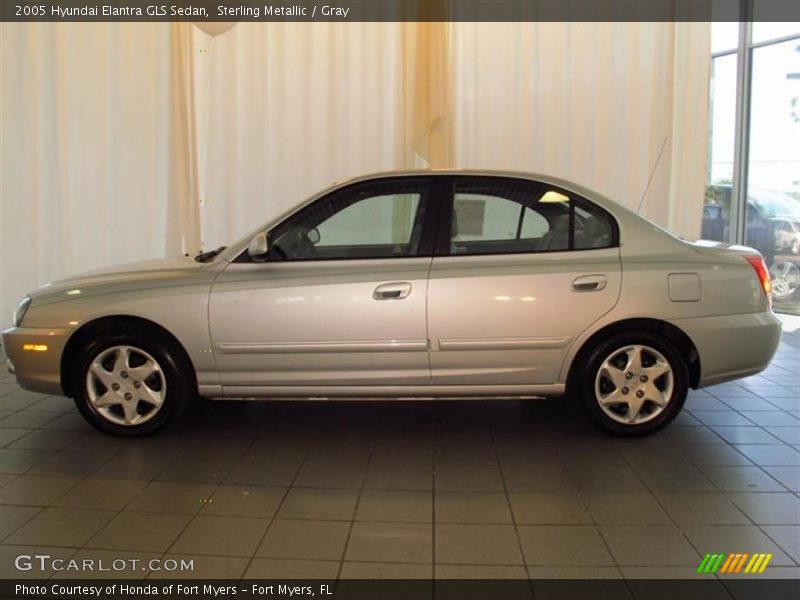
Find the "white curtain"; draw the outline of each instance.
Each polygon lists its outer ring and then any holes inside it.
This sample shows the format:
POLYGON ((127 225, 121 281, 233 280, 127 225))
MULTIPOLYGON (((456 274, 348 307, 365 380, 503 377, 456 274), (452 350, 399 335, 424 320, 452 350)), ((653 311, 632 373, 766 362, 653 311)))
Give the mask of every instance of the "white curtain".
POLYGON ((401 26, 395 23, 271 23, 261 24, 241 23, 228 33, 213 39, 197 31, 198 54, 195 64, 199 125, 202 202, 202 234, 205 247, 223 246, 337 180, 373 171, 396 169, 403 165, 401 26))
POLYGON ((175 40, 181 33, 181 26, 168 24, 5 24, 0 25, 0 204, 0 327, 9 325, 15 305, 28 290, 67 275, 104 266, 199 249, 199 236, 192 234, 192 212, 197 206, 190 148, 193 119, 179 92, 192 82, 183 77, 175 40))
POLYGON ((643 215, 681 235, 698 237, 705 182, 710 31, 708 23, 578 23, 456 23, 452 25, 452 50, 455 108, 455 159, 457 166, 523 170, 559 176, 592 188, 635 210, 651 182, 641 208, 643 215))

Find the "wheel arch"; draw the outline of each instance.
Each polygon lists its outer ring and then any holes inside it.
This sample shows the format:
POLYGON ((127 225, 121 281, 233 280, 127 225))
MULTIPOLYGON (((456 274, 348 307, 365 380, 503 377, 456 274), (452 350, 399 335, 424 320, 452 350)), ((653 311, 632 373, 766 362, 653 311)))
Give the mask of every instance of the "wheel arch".
POLYGON ((158 338, 168 344, 178 353, 178 357, 188 369, 187 373, 196 388, 197 386, 196 369, 187 351, 178 339, 164 327, 155 322, 145 318, 127 315, 113 315, 96 318, 83 324, 69 337, 62 353, 60 364, 60 382, 64 394, 69 397, 73 397, 72 382, 71 374, 76 360, 81 349, 94 338, 104 332, 114 331, 139 332, 158 338))
POLYGON ((694 389, 698 387, 701 375, 701 367, 700 358, 696 347, 689 336, 678 327, 666 321, 650 318, 631 318, 608 324, 592 334, 583 344, 572 360, 569 370, 566 383, 566 394, 580 393, 581 377, 581 368, 585 365, 594 346, 602 339, 617 333, 643 331, 660 335, 675 345, 681 355, 687 358, 687 366, 689 373, 689 386, 694 389))

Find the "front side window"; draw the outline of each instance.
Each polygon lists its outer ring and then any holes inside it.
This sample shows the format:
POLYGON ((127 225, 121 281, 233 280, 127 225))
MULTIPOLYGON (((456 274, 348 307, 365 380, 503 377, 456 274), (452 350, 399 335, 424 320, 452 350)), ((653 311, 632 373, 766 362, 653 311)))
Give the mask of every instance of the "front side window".
POLYGON ((427 194, 423 183, 416 181, 397 181, 393 182, 368 182, 337 191, 308 207, 277 227, 270 235, 270 260, 312 260, 408 257, 417 254, 421 237, 422 225, 427 194))
POLYGON ((605 248, 615 245, 613 221, 610 216, 587 201, 563 190, 540 183, 509 180, 475 179, 455 183, 453 187, 450 254, 492 254, 545 252, 605 248))

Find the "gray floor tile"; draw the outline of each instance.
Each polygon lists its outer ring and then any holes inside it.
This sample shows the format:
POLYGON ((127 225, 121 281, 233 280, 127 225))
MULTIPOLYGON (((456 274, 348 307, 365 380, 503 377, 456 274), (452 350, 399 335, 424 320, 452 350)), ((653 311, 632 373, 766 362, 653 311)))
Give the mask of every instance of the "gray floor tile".
POLYGON ((680 494, 658 493, 657 498, 672 518, 678 525, 695 524, 750 524, 748 519, 723 493, 680 494))
POLYGON ((530 566, 563 566, 567 567, 613 565, 614 561, 596 527, 592 526, 518 526, 519 535, 523 550, 526 564, 530 566))
POLYGON ((715 410, 703 411, 699 410, 693 411, 691 414, 706 426, 752 426, 753 422, 748 419, 740 413, 732 409, 730 410, 715 410))
POLYGON ((225 481, 230 484, 255 485, 288 486, 295 479, 300 467, 300 462, 296 460, 246 460, 237 465, 227 474, 225 481))
POLYGON ((335 579, 339 570, 340 561, 304 560, 298 560, 255 558, 246 571, 244 577, 246 579, 276 579, 293 580, 316 579, 335 579))
POLYGON ((791 493, 735 493, 728 496, 756 525, 793 525, 800 524, 800 498, 791 493))
POLYGON ((544 493, 514 492, 509 495, 516 524, 551 524, 555 525, 584 524, 592 524, 592 518, 587 509, 582 498, 576 493, 544 493))
POLYGON ((289 491, 280 507, 277 517, 283 519, 352 520, 358 497, 358 490, 322 489, 293 487, 289 491))
POLYGON ((768 426, 767 431, 778 439, 787 444, 800 445, 800 427, 794 426, 782 427, 768 426))
POLYGON ((800 491, 800 469, 796 467, 770 467, 768 466, 763 468, 768 474, 779 482, 789 490, 796 493, 800 491))
POLYGON ((349 523, 335 521, 289 520, 275 520, 271 524, 263 541, 255 555, 261 557, 324 560, 340 560, 344 551, 345 544, 350 527, 349 523))
POLYGON ((191 519, 189 515, 168 514, 140 512, 121 512, 115 516, 96 534, 86 543, 88 547, 105 549, 165 552, 188 524, 191 519))
POLYGON ((273 517, 286 492, 286 488, 253 486, 220 485, 213 493, 209 502, 204 505, 201 512, 207 515, 224 515, 268 518, 273 517))
POLYGON ((421 563, 430 564, 432 559, 432 526, 428 524, 356 522, 353 525, 344 560, 357 562, 370 561, 406 563, 421 563))
POLYGON ((111 519, 114 513, 110 511, 91 510, 66 508, 46 508, 35 517, 5 539, 5 543, 18 544, 79 547, 84 545, 103 525, 111 519))
POLYGON ((754 464, 749 459, 736 450, 733 446, 716 444, 712 445, 707 444, 705 445, 682 445, 676 446, 677 450, 693 464, 697 466, 746 466, 754 464))
POLYGON ((113 459, 103 465, 92 474, 93 477, 107 479, 129 479, 149 481, 156 478, 161 470, 160 462, 152 460, 148 455, 134 454, 121 454, 113 456, 113 459))
POLYGON ((676 527, 669 525, 647 525, 645 526, 605 526, 601 528, 602 534, 617 564, 631 566, 650 566, 654 565, 669 566, 679 565, 696 566, 701 558, 689 542, 676 527))
POLYGON ((24 473, 34 466, 44 461, 54 454, 52 451, 35 449, 11 449, 5 448, 0 450, 0 473, 24 473))
POLYGON ((127 505, 126 510, 173 513, 197 513, 206 505, 216 489, 217 485, 209 484, 162 482, 152 482, 127 505))
POLYGON ((340 575, 341 579, 407 579, 422 580, 431 579, 433 574, 433 567, 429 564, 390 563, 368 562, 356 562, 344 561, 340 575))
POLYGON ((367 466, 366 455, 353 460, 345 459, 341 460, 329 459, 313 461, 306 461, 301 468, 295 481, 295 485, 303 487, 312 487, 335 488, 356 489, 360 488, 365 477, 367 466))
POLYGON ((22 438, 23 438, 32 432, 32 429, 26 428, 0 427, 0 447, 5 447, 22 438))
POLYGON ((442 491, 436 493, 435 504, 436 522, 441 523, 512 523, 511 514, 508 505, 508 500, 505 493, 493 492, 454 492, 442 491))
MULTIPOLYGON (((662 438, 675 445, 689 444, 693 445, 704 444, 725 444, 725 440, 709 428, 705 426, 699 427, 684 427, 670 426, 663 430, 657 435, 662 438)), ((727 410, 727 406, 721 405, 727 410)))
POLYGON ((435 485, 437 490, 450 491, 489 491, 502 492, 504 488, 499 468, 494 464, 480 464, 478 465, 446 465, 441 467, 437 465, 435 477, 435 485))
POLYGON ((37 464, 30 469, 29 473, 43 475, 76 476, 86 476, 93 473, 112 458, 111 454, 81 452, 62 451, 55 454, 49 458, 37 464))
POLYGON ((434 474, 432 465, 417 462, 409 464, 389 464, 383 463, 377 464, 373 462, 369 466, 364 483, 364 489, 389 490, 431 490, 433 486, 433 480, 434 474))
POLYGON ((800 467, 800 451, 786 445, 736 445, 735 448, 758 466, 789 466, 800 467))
POLYGON ((506 486, 509 492, 547 492, 558 493, 573 492, 577 491, 577 484, 565 466, 546 466, 542 467, 530 465, 509 465, 503 467, 503 474, 506 486))
POLYGON ((147 481, 125 480, 83 479, 53 503, 56 506, 80 508, 119 509, 126 505, 147 485, 147 481))
POLYGON ((661 465, 656 468, 642 467, 634 467, 637 473, 649 490, 656 492, 711 492, 717 489, 704 473, 690 464, 678 464, 676 465, 661 465))
POLYGON ((761 491, 765 492, 780 491, 787 491, 784 487, 760 468, 755 466, 705 466, 701 468, 708 478, 721 490, 727 492, 754 492, 761 491))
POLYGON ((11 504, 45 506, 50 505, 81 481, 77 478, 22 475, 0 488, 0 504, 11 504))
POLYGON ((780 545, 780 546, 796 563, 800 563, 800 525, 795 524, 790 526, 780 525, 782 526, 765 526, 761 528, 763 532, 780 545))
POLYGON ((431 523, 433 518, 432 499, 432 493, 427 491, 377 490, 363 490, 359 501, 355 519, 361 521, 373 521, 423 523, 431 523))
POLYGON ((8 536, 26 523, 39 513, 42 509, 38 507, 24 506, 4 505, 0 507, 0 540, 8 536))
POLYGON ((229 458, 211 458, 189 459, 177 456, 169 460, 162 461, 157 480, 181 482, 221 482, 239 461, 229 458))
POLYGON ((248 557, 253 555, 263 536, 269 523, 269 519, 260 519, 241 517, 211 516, 200 515, 193 520, 171 547, 169 551, 184 554, 205 554, 221 556, 237 556, 248 557))
MULTIPOLYGON (((81 436, 80 432, 72 431, 54 431, 42 429, 37 429, 32 431, 27 435, 14 442, 10 447, 18 449, 27 449, 50 450, 56 451, 64 449, 76 439, 81 436)), ((53 415, 50 413, 27 413, 28 417, 52 419, 53 415)), ((21 416, 26 416, 26 413, 17 413, 21 416)))
POLYGON ((787 425, 800 426, 800 420, 791 414, 781 410, 762 411, 741 410, 741 414, 757 425, 764 426, 785 426, 787 425))
POLYGON ((509 525, 490 525, 436 524, 435 553, 437 562, 459 564, 483 564, 516 565, 523 563, 517 538, 514 527, 509 525))
POLYGON ((730 444, 781 444, 780 440, 763 428, 758 426, 715 426, 711 429, 730 444))
POLYGON ((435 566, 435 577, 439 579, 462 580, 467 580, 476 579, 481 580, 504 579, 511 579, 525 580, 528 576, 525 566, 472 565, 455 565, 441 564, 437 563, 435 566))
POLYGON ((622 493, 590 493, 585 496, 585 501, 594 520, 597 524, 634 525, 665 524, 670 523, 670 518, 656 501, 651 494, 639 493, 626 494, 622 493))
POLYGON ((569 469, 579 489, 584 492, 643 492, 647 491, 639 476, 630 467, 624 466, 570 465, 569 469))

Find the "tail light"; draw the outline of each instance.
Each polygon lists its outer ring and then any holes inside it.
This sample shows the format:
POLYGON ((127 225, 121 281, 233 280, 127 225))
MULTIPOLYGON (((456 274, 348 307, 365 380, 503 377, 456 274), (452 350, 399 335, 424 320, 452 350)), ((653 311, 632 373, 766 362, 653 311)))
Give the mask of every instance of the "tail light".
POLYGON ((749 256, 744 258, 754 269, 761 285, 763 291, 769 302, 770 310, 772 307, 772 289, 770 277, 765 261, 762 256, 749 256))

